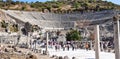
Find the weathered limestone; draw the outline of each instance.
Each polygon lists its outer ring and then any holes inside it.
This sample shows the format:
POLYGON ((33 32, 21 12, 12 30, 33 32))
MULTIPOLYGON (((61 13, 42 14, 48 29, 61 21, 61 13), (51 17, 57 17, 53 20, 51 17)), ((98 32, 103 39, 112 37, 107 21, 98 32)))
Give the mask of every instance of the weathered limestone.
POLYGON ((113 16, 114 28, 114 40, 115 52, 115 59, 120 59, 120 38, 119 25, 119 18, 120 17, 116 16, 114 18, 113 16))
POLYGON ((95 30, 94 28, 95 32, 95 57, 96 59, 100 59, 100 45, 99 32, 99 25, 95 25, 95 30))
POLYGON ((48 32, 46 32, 46 53, 48 56, 48 32))

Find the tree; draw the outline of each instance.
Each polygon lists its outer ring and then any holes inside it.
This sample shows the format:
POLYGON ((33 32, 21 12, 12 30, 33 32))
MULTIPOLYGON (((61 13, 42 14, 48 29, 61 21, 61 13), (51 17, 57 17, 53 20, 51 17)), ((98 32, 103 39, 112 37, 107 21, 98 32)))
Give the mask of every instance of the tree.
POLYGON ((81 35, 80 35, 79 31, 75 30, 72 30, 66 34, 66 37, 67 41, 70 41, 75 40, 73 41, 77 40, 80 40, 81 39, 81 35))
POLYGON ((73 5, 73 7, 77 9, 81 7, 81 4, 77 2, 76 1, 73 5))
POLYGON ((47 6, 47 11, 48 9, 50 13, 51 11, 52 6, 51 8, 51 6, 47 6))
POLYGON ((14 32, 18 32, 19 31, 18 26, 18 24, 13 24, 14 32))
POLYGON ((7 28, 8 24, 9 23, 7 23, 3 20, 1 23, 1 27, 3 28, 7 28))
POLYGON ((9 3, 13 1, 11 0, 6 0, 6 2, 10 2, 9 3))
POLYGON ((6 0, 6 2, 10 5, 12 1, 13 0, 6 0))
POLYGON ((10 27, 9 27, 11 32, 18 32, 19 31, 18 26, 18 24, 12 24, 14 25, 10 25, 10 27))
POLYGON ((40 30, 39 26, 37 25, 32 25, 31 32, 33 32, 39 30, 40 30))
POLYGON ((26 10, 26 7, 24 6, 20 9, 22 10, 26 10))
POLYGON ((28 32, 30 32, 32 28, 32 25, 28 22, 26 22, 24 26, 26 33, 27 36, 28 34, 28 32))
POLYGON ((96 2, 96 0, 93 0, 93 2, 96 2))

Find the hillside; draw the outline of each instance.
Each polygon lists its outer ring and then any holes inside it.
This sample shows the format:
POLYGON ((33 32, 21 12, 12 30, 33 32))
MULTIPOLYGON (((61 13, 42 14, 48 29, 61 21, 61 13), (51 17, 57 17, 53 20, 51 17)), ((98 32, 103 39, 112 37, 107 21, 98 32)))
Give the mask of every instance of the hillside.
POLYGON ((27 3, 28 2, 23 2, 15 1, 17 2, 10 0, 6 0, 8 1, 1 1, 0 4, 0 8, 8 10, 8 9, 11 10, 17 10, 30 11, 34 11, 47 12, 62 13, 69 13, 77 11, 84 12, 88 12, 92 11, 92 12, 96 11, 107 10, 115 9, 120 10, 120 6, 112 3, 113 2, 101 1, 94 1, 96 0, 93 1, 89 0, 91 1, 87 0, 83 1, 82 0, 76 1, 55 1, 41 2, 37 2, 39 1, 35 2, 27 3))

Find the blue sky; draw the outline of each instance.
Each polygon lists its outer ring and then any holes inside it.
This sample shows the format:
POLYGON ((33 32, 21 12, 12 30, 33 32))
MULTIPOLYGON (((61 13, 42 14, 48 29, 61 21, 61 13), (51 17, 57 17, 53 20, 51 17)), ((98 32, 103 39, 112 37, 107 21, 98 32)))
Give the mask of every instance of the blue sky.
POLYGON ((106 1, 110 1, 116 4, 119 4, 120 6, 120 0, 108 0, 106 1))
MULTIPOLYGON (((16 0, 18 1, 22 1, 26 2, 26 1, 30 2, 41 1, 42 2, 49 1, 51 0, 16 0)), ((120 6, 120 0, 107 0, 105 1, 110 1, 116 4, 119 4, 120 6)))

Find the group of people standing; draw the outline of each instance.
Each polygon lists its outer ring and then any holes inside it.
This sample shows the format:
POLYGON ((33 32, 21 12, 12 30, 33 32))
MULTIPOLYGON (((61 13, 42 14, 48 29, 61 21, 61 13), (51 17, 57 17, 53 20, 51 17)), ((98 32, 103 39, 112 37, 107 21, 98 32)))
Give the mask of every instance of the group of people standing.
POLYGON ((72 50, 73 51, 77 49, 83 48, 87 50, 91 49, 90 48, 90 44, 86 42, 86 43, 80 45, 83 47, 81 47, 78 45, 74 43, 70 43, 62 44, 64 43, 60 44, 56 43, 53 47, 55 47, 55 49, 56 51, 62 49, 63 51, 68 50, 66 51, 72 50), (82 46, 83 45, 85 46, 82 46))
POLYGON ((69 51, 71 47, 73 51, 74 50, 77 48, 74 46, 69 44, 65 44, 63 45, 55 45, 55 49, 56 51, 62 49, 63 49, 64 52, 66 50, 69 51))
POLYGON ((114 43, 110 41, 103 41, 101 42, 100 43, 101 51, 106 51, 110 49, 113 50, 114 48, 114 43))

